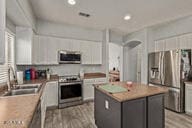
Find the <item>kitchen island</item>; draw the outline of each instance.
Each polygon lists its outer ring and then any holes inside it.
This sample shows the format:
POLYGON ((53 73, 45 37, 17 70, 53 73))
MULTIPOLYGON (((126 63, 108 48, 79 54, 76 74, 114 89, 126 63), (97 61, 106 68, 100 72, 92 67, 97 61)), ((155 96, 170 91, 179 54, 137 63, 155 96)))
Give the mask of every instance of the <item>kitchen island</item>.
POLYGON ((119 86, 124 88, 128 91, 116 93, 110 93, 100 87, 104 85, 95 85, 95 122, 98 128, 164 128, 164 94, 168 91, 166 88, 156 87, 140 84, 133 83, 132 86, 127 86, 125 82, 118 82, 114 83, 110 83, 114 86, 119 86))

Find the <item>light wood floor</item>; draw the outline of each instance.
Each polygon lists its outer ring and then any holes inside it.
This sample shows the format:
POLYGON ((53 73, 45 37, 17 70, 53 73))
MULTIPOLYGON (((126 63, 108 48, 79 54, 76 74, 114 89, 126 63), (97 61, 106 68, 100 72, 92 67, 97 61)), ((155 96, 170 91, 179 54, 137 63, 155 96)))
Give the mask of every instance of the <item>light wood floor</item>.
MULTIPOLYGON (((94 107, 93 103, 85 103, 85 104, 73 107, 68 107, 70 108, 51 110, 47 111, 46 116, 45 124, 45 128, 97 128, 94 123, 94 107)), ((184 114, 180 114, 167 110, 165 112, 166 119, 165 117, 165 128, 192 128, 192 117, 190 117, 184 114)))

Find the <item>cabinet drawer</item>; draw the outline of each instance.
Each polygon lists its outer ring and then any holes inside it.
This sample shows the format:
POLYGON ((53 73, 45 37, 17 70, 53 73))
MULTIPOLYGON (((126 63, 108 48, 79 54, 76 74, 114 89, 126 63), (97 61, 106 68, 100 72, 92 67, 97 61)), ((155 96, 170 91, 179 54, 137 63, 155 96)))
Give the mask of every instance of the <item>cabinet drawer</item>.
POLYGON ((84 84, 98 84, 107 83, 107 78, 97 78, 93 79, 84 79, 84 84))
POLYGON ((103 83, 107 83, 107 79, 105 78, 99 78, 95 79, 95 81, 96 85, 98 82, 98 84, 103 83))

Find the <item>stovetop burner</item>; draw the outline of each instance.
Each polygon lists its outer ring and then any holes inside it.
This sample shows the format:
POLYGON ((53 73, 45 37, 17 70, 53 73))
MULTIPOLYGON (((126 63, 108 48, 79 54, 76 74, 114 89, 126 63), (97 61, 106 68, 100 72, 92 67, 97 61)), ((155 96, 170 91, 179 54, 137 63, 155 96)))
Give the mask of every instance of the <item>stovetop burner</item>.
POLYGON ((64 83, 76 82, 81 81, 80 77, 77 75, 74 75, 70 76, 60 76, 59 78, 59 82, 63 82, 61 83, 65 82, 64 83))

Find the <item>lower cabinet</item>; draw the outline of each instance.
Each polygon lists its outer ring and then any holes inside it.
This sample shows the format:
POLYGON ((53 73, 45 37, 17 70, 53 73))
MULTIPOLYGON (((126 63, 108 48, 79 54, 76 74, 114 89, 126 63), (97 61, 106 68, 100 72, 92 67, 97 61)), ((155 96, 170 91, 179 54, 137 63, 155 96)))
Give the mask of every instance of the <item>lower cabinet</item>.
POLYGON ((186 83, 185 86, 185 112, 190 115, 192 115, 192 83, 188 84, 190 83, 186 83))
POLYGON ((95 90, 95 110, 94 114, 95 118, 95 122, 98 128, 164 128, 164 104, 163 99, 164 95, 158 95, 140 98, 133 100, 126 101, 122 102, 118 102, 118 101, 114 99, 100 91, 96 89, 95 90))
POLYGON ((93 79, 84 79, 83 82, 83 99, 84 101, 89 100, 93 100, 94 98, 94 86, 92 85, 97 84, 102 84, 107 83, 107 78, 97 78, 93 79))
POLYGON ((57 107, 58 105, 58 82, 56 81, 52 82, 50 82, 46 83, 46 85, 42 94, 41 99, 41 128, 44 128, 45 119, 46 115, 46 111, 48 107, 57 107))
POLYGON ((164 121, 165 123, 164 116, 165 118, 164 112, 165 114, 164 109, 164 99, 163 95, 156 95, 154 96, 148 97, 147 100, 148 106, 147 110, 148 114, 148 121, 147 119, 148 123, 147 122, 148 127, 146 128, 164 128, 165 126, 164 121))
POLYGON ((47 101, 47 107, 57 107, 58 105, 58 82, 48 82, 46 85, 46 92, 47 98, 46 103, 47 101))

